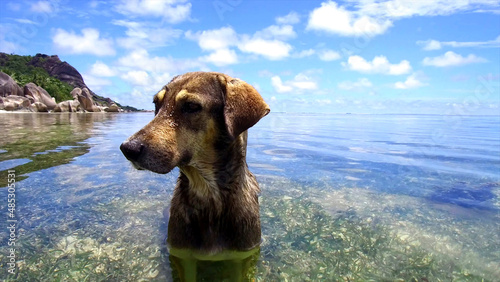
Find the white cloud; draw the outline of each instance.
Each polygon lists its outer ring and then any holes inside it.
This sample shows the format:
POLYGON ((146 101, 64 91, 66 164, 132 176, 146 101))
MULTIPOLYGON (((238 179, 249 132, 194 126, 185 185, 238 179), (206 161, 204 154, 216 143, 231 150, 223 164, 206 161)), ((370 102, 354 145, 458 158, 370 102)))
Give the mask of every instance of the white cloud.
POLYGON ((310 13, 307 28, 309 30, 316 30, 323 31, 344 36, 365 36, 370 37, 384 33, 388 28, 392 26, 392 22, 387 19, 377 18, 347 10, 342 6, 338 6, 336 2, 329 1, 321 3, 321 7, 315 9, 310 13))
POLYGON ((94 91, 99 92, 103 89, 104 86, 107 86, 112 85, 112 81, 101 77, 97 77, 91 74, 88 74, 84 73, 82 75, 87 86, 94 91))
POLYGON ((150 57, 149 53, 144 49, 137 49, 125 56, 120 58, 117 63, 122 66, 137 70, 141 70, 159 72, 170 72, 176 69, 176 68, 173 58, 161 57, 150 57))
POLYGON ((210 30, 194 33, 188 30, 185 34, 186 38, 196 41, 202 50, 213 50, 224 49, 228 47, 236 45, 238 41, 238 37, 236 32, 230 27, 223 27, 219 29, 210 30))
POLYGON ((143 49, 137 49, 124 56, 118 59, 117 63, 119 67, 124 68, 128 70, 143 70, 148 72, 161 73, 179 73, 184 72, 188 70, 199 69, 204 66, 196 59, 175 59, 170 57, 150 56, 147 50, 143 49))
POLYGON ((188 19, 191 12, 191 3, 186 3, 188 0, 171 0, 167 1, 151 0, 122 0, 116 7, 117 11, 128 16, 145 16, 162 17, 166 21, 172 23, 178 23, 188 19))
POLYGON ((479 57, 473 54, 470 54, 466 57, 464 57, 451 51, 447 51, 444 55, 435 57, 425 57, 422 64, 428 66, 443 67, 458 66, 475 63, 483 63, 488 61, 481 57, 479 57))
POLYGON ((266 39, 271 39, 286 40, 291 39, 296 37, 296 34, 294 30, 292 25, 272 25, 260 31, 257 31, 254 36, 255 37, 266 39))
POLYGON ((467 47, 492 48, 500 48, 500 36, 498 36, 495 40, 479 41, 462 42, 452 41, 443 41, 441 42, 436 40, 418 41, 417 42, 418 45, 422 45, 423 47, 422 49, 427 51, 432 50, 440 50, 443 46, 447 46, 455 48, 467 47))
POLYGON ((318 87, 317 83, 313 79, 302 73, 299 73, 291 80, 283 82, 280 77, 276 75, 271 78, 271 83, 274 88, 276 92, 280 93, 295 92, 299 93, 308 90, 316 90, 318 87))
POLYGON ((495 13, 497 14, 500 3, 496 0, 427 0, 390 0, 386 1, 364 0, 352 0, 346 1, 350 6, 342 6, 330 0, 324 2, 310 13, 307 26, 307 30, 319 30, 343 36, 360 36, 371 37, 385 33, 393 24, 395 20, 416 16, 429 16, 448 15, 465 11, 495 13))
POLYGON ((442 48, 442 44, 438 41, 434 40, 430 40, 426 41, 418 41, 417 44, 422 45, 423 45, 422 49, 426 51, 438 50, 442 48))
POLYGON ((338 86, 340 89, 347 90, 354 90, 359 91, 366 88, 370 88, 374 85, 366 78, 359 78, 358 80, 354 82, 350 81, 345 81, 338 84, 338 86))
POLYGON ((374 1, 370 0, 356 0, 354 5, 358 8, 359 13, 366 14, 378 17, 382 17, 396 19, 417 16, 429 16, 448 15, 467 10, 473 11, 479 8, 483 9, 494 8, 498 8, 499 4, 497 0, 469 0, 465 1, 449 0, 441 0, 437 1, 433 0, 418 0, 420 1, 406 0, 374 1))
POLYGON ((182 34, 181 30, 165 27, 159 27, 158 24, 145 22, 140 22, 121 20, 115 20, 111 22, 115 25, 126 27, 127 29, 125 33, 127 37, 116 38, 116 41, 121 47, 129 49, 142 48, 152 48, 166 46, 176 41, 182 34))
POLYGON ((90 70, 90 74, 94 76, 103 77, 111 77, 116 75, 114 70, 112 70, 109 66, 104 63, 100 61, 97 61, 97 62, 93 64, 90 70))
POLYGON ((57 49, 72 54, 91 54, 99 56, 114 55, 115 51, 113 47, 113 42, 111 39, 101 38, 98 29, 88 28, 82 29, 82 34, 78 35, 73 32, 68 32, 62 29, 57 28, 52 38, 54 44, 57 49))
POLYGON ((318 53, 318 57, 323 61, 330 61, 337 60, 341 58, 341 56, 338 52, 331 50, 324 50, 318 53))
POLYGON ((271 79, 271 83, 272 85, 278 93, 284 93, 293 91, 293 87, 292 87, 288 85, 284 85, 280 77, 278 76, 273 76, 271 79))
POLYGON ((364 73, 375 73, 391 75, 399 75, 409 73, 412 69, 410 64, 408 60, 403 60, 397 64, 391 64, 385 56, 377 56, 370 62, 359 56, 355 55, 356 56, 349 56, 347 64, 343 63, 344 66, 351 70, 358 71, 364 73))
POLYGON ((31 4, 30 11, 38 13, 52 13, 53 11, 53 7, 49 1, 39 1, 31 4))
POLYGON ((225 49, 219 49, 208 55, 201 58, 202 61, 212 63, 217 66, 223 66, 237 63, 238 61, 238 57, 235 51, 233 50, 228 49, 224 48, 225 49))
POLYGON ((239 39, 237 33, 230 27, 223 27, 219 29, 209 30, 194 33, 188 30, 185 34, 186 38, 196 41, 202 50, 212 52, 208 55, 200 58, 201 61, 211 63, 217 66, 221 66, 238 63, 238 57, 235 51, 229 48, 237 45, 239 39))
POLYGON ((281 24, 296 24, 300 22, 300 15, 296 12, 293 11, 288 14, 284 16, 276 18, 276 23, 281 24))
POLYGON ((146 86, 150 84, 151 82, 150 76, 149 76, 148 72, 142 70, 139 70, 135 71, 130 71, 122 75, 121 78, 123 79, 130 84, 136 86, 146 86))
POLYGON ((292 38, 296 36, 292 26, 288 25, 280 26, 272 25, 262 30, 258 31, 252 36, 245 34, 239 35, 230 27, 223 27, 219 29, 209 30, 198 32, 187 31, 185 34, 186 38, 197 42, 201 49, 205 51, 213 51, 210 55, 202 58, 203 61, 217 62, 221 65, 237 62, 237 55, 234 50, 230 50, 230 47, 236 46, 241 52, 259 55, 271 60, 279 60, 289 56, 293 46, 283 41, 292 38), (228 56, 222 59, 223 54, 228 56))
POLYGON ((255 54, 260 55, 270 60, 280 60, 285 58, 289 56, 292 46, 282 41, 276 40, 268 40, 260 38, 249 38, 248 36, 244 36, 240 43, 238 44, 238 48, 243 52, 255 54))
POLYGON ((308 50, 303 50, 299 52, 294 54, 293 57, 298 58, 302 58, 311 56, 315 54, 317 52, 313 49, 306 49, 308 50))
POLYGON ((396 82, 393 86, 397 89, 411 89, 421 87, 426 85, 428 85, 420 81, 422 76, 416 73, 414 73, 407 77, 407 79, 403 82, 396 82))

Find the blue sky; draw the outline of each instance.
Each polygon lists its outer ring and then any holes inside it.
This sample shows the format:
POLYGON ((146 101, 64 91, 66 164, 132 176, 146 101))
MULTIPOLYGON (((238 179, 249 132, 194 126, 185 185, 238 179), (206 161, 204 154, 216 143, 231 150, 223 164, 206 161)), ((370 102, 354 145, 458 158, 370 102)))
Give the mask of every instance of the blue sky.
POLYGON ((96 93, 139 108, 153 109, 152 96, 175 75, 190 71, 218 71, 243 79, 256 87, 275 112, 358 113, 415 113, 472 115, 479 114, 500 114, 500 0, 406 0, 287 1, 214 0, 210 1, 169 0, 165 1, 130 0, 116 1, 44 1, 2 0, 0 4, 0 51, 22 55, 55 54, 78 69, 91 89, 96 93))

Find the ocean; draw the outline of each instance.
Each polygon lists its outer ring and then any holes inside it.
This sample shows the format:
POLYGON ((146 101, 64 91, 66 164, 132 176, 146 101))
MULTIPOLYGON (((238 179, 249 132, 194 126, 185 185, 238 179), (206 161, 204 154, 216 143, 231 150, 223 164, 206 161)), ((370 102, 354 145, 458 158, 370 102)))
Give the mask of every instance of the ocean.
MULTIPOLYGON (((383 115, 271 113, 249 130, 247 161, 250 169, 256 176, 261 188, 260 203, 261 209, 262 243, 258 252, 238 266, 244 265, 240 280, 273 281, 388 281, 499 281, 500 273, 500 116, 383 115)), ((0 278, 22 281, 99 281, 103 280, 134 281, 168 281, 180 279, 182 275, 165 245, 166 227, 165 216, 178 174, 178 168, 166 175, 135 170, 118 149, 121 143, 153 118, 153 113, 89 114, 61 113, 40 114, 22 113, 0 113, 0 217, 0 278)), ((198 262, 199 280, 204 276, 230 281, 234 264, 198 262)))

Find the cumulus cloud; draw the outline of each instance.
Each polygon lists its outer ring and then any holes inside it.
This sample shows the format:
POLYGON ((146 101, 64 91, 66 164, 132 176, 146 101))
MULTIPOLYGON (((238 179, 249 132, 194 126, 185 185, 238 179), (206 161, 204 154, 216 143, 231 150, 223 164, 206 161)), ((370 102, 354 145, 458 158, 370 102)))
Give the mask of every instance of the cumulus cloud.
POLYGON ((106 86, 112 85, 112 81, 111 80, 100 77, 95 76, 91 74, 84 74, 86 73, 82 74, 82 75, 87 86, 94 91, 100 91, 106 86))
POLYGON ((273 76, 271 79, 271 83, 277 93, 299 92, 298 93, 308 90, 316 90, 318 87, 317 83, 311 78, 303 73, 299 73, 291 80, 283 82, 279 75, 273 76))
POLYGON ((433 0, 421 1, 414 1, 410 0, 404 1, 399 0, 379 1, 354 0, 354 5, 358 10, 359 13, 380 17, 395 19, 405 18, 415 16, 431 16, 448 15, 467 10, 483 9, 485 11, 490 8, 498 8, 498 1, 486 0, 471 0, 465 1, 447 0, 431 1, 433 0))
POLYGON ((118 59, 117 64, 121 67, 128 69, 137 70, 143 70, 148 72, 163 73, 177 73, 184 72, 189 69, 196 69, 201 67, 200 63, 196 60, 184 59, 175 59, 170 57, 152 56, 144 49, 137 49, 118 59))
POLYGON ((177 74, 196 69, 196 70, 203 69, 203 65, 198 59, 177 59, 170 57, 154 56, 144 49, 135 49, 116 61, 116 74, 128 84, 132 87, 131 93, 132 97, 128 99, 133 104, 140 108, 150 108, 151 96, 155 93, 171 80, 173 74, 177 74))
POLYGON ((344 81, 338 84, 338 88, 345 90, 353 90, 358 91, 363 89, 372 87, 373 85, 371 81, 370 81, 366 78, 359 78, 358 80, 354 82, 350 81, 344 81))
POLYGON ((90 74, 94 76, 103 77, 111 77, 116 75, 115 71, 110 68, 109 66, 104 63, 100 61, 97 61, 97 62, 93 64, 90 70, 90 74))
POLYGON ((284 85, 280 77, 278 76, 273 76, 271 79, 271 83, 275 90, 279 93, 284 93, 293 91, 293 87, 288 85, 284 85))
POLYGON ((245 35, 238 45, 238 47, 242 52, 255 54, 260 55, 270 60, 280 60, 285 58, 289 56, 292 49, 291 45, 285 42, 277 40, 270 40, 259 38, 251 38, 245 35))
POLYGON ((291 26, 275 26, 274 25, 257 32, 252 36, 244 34, 239 36, 232 27, 224 27, 219 29, 209 30, 194 33, 190 31, 185 33, 186 38, 196 41, 202 50, 213 52, 208 56, 202 57, 203 61, 216 62, 223 65, 237 62, 237 56, 234 50, 231 50, 230 47, 237 47, 241 52, 259 55, 271 60, 279 60, 288 57, 293 46, 277 38, 283 39, 292 37, 296 35, 291 26), (224 59, 221 56, 225 54, 230 56, 224 59))
POLYGON ((329 0, 321 3, 321 6, 313 10, 309 15, 307 27, 308 30, 317 30, 343 36, 359 36, 371 37, 385 33, 392 26, 394 21, 415 16, 429 16, 448 15, 464 11, 472 11, 481 12, 498 13, 499 1, 491 0, 473 0, 467 1, 445 0, 434 1, 428 0, 415 1, 407 0, 390 0, 384 1, 362 0, 349 0, 349 9, 345 6, 339 5, 335 2, 329 0))
POLYGON ((483 63, 488 61, 481 57, 479 57, 473 54, 470 54, 466 57, 464 57, 451 51, 447 51, 444 55, 435 57, 425 57, 422 63, 427 66, 444 67, 460 66, 463 65, 475 63, 483 63))
POLYGON ((371 62, 366 60, 360 56, 357 55, 349 57, 347 63, 343 63, 343 66, 351 70, 358 71, 364 73, 374 73, 392 75, 399 75, 409 73, 412 69, 410 64, 408 60, 403 60, 397 64, 391 64, 385 56, 376 56, 371 62))
POLYGON ((154 48, 168 45, 176 41, 182 34, 181 30, 165 27, 158 27, 156 23, 141 22, 122 20, 115 20, 111 22, 115 25, 126 27, 127 29, 125 33, 127 37, 121 37, 116 39, 117 43, 122 47, 127 49, 144 48, 154 48))
POLYGON ((393 86, 397 89, 411 89, 421 87, 426 85, 428 85, 420 81, 422 76, 416 73, 414 73, 407 77, 407 79, 403 82, 396 82, 393 86))
POLYGON ((429 40, 427 41, 418 41, 416 44, 424 46, 421 48, 426 51, 438 50, 442 48, 442 43, 436 40, 429 40))
POLYGON ((145 16, 162 17, 166 21, 172 23, 178 23, 189 19, 191 11, 191 3, 186 3, 188 0, 172 0, 168 1, 148 0, 122 0, 117 4, 116 9, 118 12, 128 16, 145 16))
POLYGON ((288 14, 284 16, 276 18, 276 23, 281 24, 296 24, 300 22, 300 18, 299 14, 293 11, 288 14))
POLYGON ((341 56, 338 52, 331 50, 324 50, 318 53, 318 57, 323 61, 332 61, 337 60, 341 58, 341 56))
POLYGON ((223 27, 219 29, 209 30, 194 33, 188 30, 185 34, 186 38, 196 41, 202 50, 209 50, 211 51, 220 49, 224 49, 237 44, 238 40, 238 36, 234 29, 230 27, 223 27))
POLYGON ((121 74, 121 78, 128 82, 130 84, 136 86, 146 86, 150 84, 151 83, 149 74, 145 71, 141 70, 138 70, 134 71, 129 71, 122 75, 121 74))
POLYGON ((219 29, 209 30, 194 33, 188 30, 185 34, 186 38, 196 41, 202 50, 211 52, 209 55, 200 57, 200 61, 211 63, 217 66, 223 66, 238 63, 238 57, 235 51, 229 48, 236 46, 239 40, 237 33, 230 27, 223 27, 219 29))
POLYGON ((296 34, 291 25, 272 25, 260 31, 257 31, 254 36, 255 37, 266 39, 271 39, 286 40, 291 39, 296 37, 296 34))
POLYGON ((495 40, 479 41, 460 42, 454 41, 439 41, 435 40, 417 41, 417 44, 422 46, 422 49, 427 51, 434 50, 439 50, 444 46, 456 48, 466 47, 487 48, 500 48, 500 36, 498 36, 495 40))
POLYGON ((293 57, 298 58, 302 58, 311 56, 317 53, 316 52, 314 49, 306 49, 308 50, 303 50, 297 53, 293 54, 293 57))
POLYGON ((223 66, 237 63, 238 61, 238 57, 235 51, 233 50, 228 49, 224 48, 225 49, 219 49, 208 55, 201 58, 202 61, 211 63, 217 66, 223 66))
POLYGON ((342 6, 338 6, 336 2, 329 1, 321 3, 321 7, 315 9, 310 13, 307 28, 309 30, 317 30, 344 36, 365 36, 370 37, 384 33, 392 24, 391 20, 385 19, 377 18, 347 10, 342 6))
POLYGON ((61 51, 72 54, 91 54, 99 56, 113 55, 116 53, 113 44, 113 40, 105 38, 101 38, 98 29, 88 28, 82 29, 82 34, 80 35, 73 32, 74 31, 69 32, 62 29, 58 28, 53 35, 52 40, 56 48, 61 51))

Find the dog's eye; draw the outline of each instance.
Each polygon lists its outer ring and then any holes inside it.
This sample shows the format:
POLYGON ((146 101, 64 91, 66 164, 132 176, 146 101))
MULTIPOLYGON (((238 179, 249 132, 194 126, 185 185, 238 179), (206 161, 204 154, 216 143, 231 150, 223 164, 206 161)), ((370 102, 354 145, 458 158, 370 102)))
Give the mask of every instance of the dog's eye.
POLYGON ((182 112, 185 113, 195 113, 201 111, 202 107, 200 104, 192 102, 187 102, 183 104, 182 108, 182 112))

